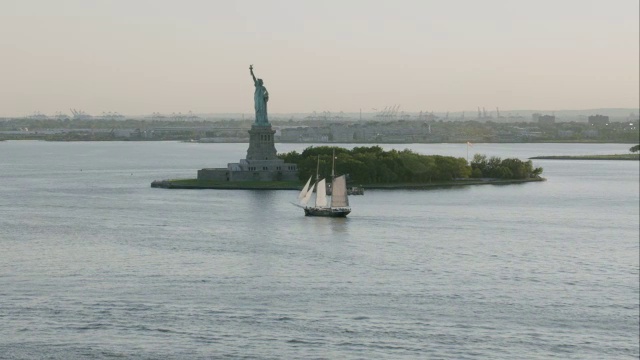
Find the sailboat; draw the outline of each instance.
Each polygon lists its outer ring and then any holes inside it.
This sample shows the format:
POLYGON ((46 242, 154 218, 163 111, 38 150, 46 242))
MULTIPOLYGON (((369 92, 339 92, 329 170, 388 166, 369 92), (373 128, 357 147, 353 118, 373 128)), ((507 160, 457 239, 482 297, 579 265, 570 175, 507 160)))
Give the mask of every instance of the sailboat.
POLYGON ((351 211, 349 205, 345 175, 335 177, 335 151, 334 153, 332 167, 331 183, 332 195, 328 198, 326 190, 326 179, 319 179, 319 155, 315 184, 311 186, 312 176, 308 180, 298 196, 299 207, 303 208, 306 216, 342 217, 346 217, 351 211), (316 195, 313 207, 308 205, 315 190, 316 195))

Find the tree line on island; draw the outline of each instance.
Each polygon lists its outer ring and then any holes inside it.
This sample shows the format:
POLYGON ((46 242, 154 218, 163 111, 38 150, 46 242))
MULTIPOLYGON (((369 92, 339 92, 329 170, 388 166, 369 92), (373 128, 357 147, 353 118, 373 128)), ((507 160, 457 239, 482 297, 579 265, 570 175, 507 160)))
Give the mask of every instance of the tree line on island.
POLYGON ((356 147, 351 150, 343 148, 326 146, 312 147, 305 148, 301 153, 294 151, 278 155, 284 162, 297 164, 300 179, 304 181, 311 176, 315 177, 319 160, 319 173, 321 177, 327 177, 331 175, 332 155, 335 150, 335 175, 347 174, 349 182, 361 184, 426 183, 452 181, 458 179, 479 178, 516 179, 540 178, 543 168, 534 168, 531 160, 524 161, 514 158, 502 159, 498 157, 492 157, 488 158, 484 155, 476 154, 471 162, 461 157, 434 155, 420 155, 408 149, 399 151, 395 150, 384 151, 380 146, 362 147, 356 147))

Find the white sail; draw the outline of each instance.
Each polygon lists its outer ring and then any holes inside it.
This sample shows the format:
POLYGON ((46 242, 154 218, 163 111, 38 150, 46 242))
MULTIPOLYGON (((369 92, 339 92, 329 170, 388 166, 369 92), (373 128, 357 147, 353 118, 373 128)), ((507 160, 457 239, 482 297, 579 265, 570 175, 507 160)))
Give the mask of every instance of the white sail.
POLYGON ((346 179, 344 175, 337 177, 333 180, 332 185, 331 207, 348 207, 349 205, 347 193, 346 183, 346 179))
POLYGON ((308 190, 304 196, 300 201, 300 204, 306 206, 310 199, 313 193, 313 187, 310 188, 312 189, 308 189, 308 190))
POLYGON ((304 199, 306 195, 309 190, 310 180, 311 182, 311 176, 303 188, 298 196, 298 201, 301 202, 303 198, 304 199))
POLYGON ((317 183, 316 190, 316 201, 315 203, 316 207, 325 207, 329 204, 327 202, 326 187, 326 183, 324 178, 317 183))

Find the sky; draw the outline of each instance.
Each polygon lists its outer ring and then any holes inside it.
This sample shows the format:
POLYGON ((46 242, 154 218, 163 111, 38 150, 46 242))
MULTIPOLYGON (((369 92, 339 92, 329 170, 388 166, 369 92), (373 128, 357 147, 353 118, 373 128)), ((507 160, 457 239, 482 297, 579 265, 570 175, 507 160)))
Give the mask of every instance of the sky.
POLYGON ((23 116, 39 112, 51 115, 74 108, 97 116, 105 111, 133 115, 159 113, 253 113, 253 82, 248 71, 250 63, 269 91, 269 113, 350 112, 372 112, 396 104, 406 112, 475 110, 479 106, 503 111, 523 109, 550 110, 609 108, 639 108, 640 33, 638 0, 393 0, 296 0, 229 1, 193 0, 0 0, 0 116, 23 116))

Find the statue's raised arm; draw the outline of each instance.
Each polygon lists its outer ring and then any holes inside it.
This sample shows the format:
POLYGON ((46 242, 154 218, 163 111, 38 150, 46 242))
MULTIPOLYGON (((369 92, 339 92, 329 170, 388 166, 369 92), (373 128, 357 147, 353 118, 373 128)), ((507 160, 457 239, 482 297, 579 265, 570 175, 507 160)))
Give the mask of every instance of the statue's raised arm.
POLYGON ((253 72, 253 65, 250 65, 249 70, 250 68, 250 72, 254 82, 254 86, 255 85, 257 81, 255 76, 253 72))

